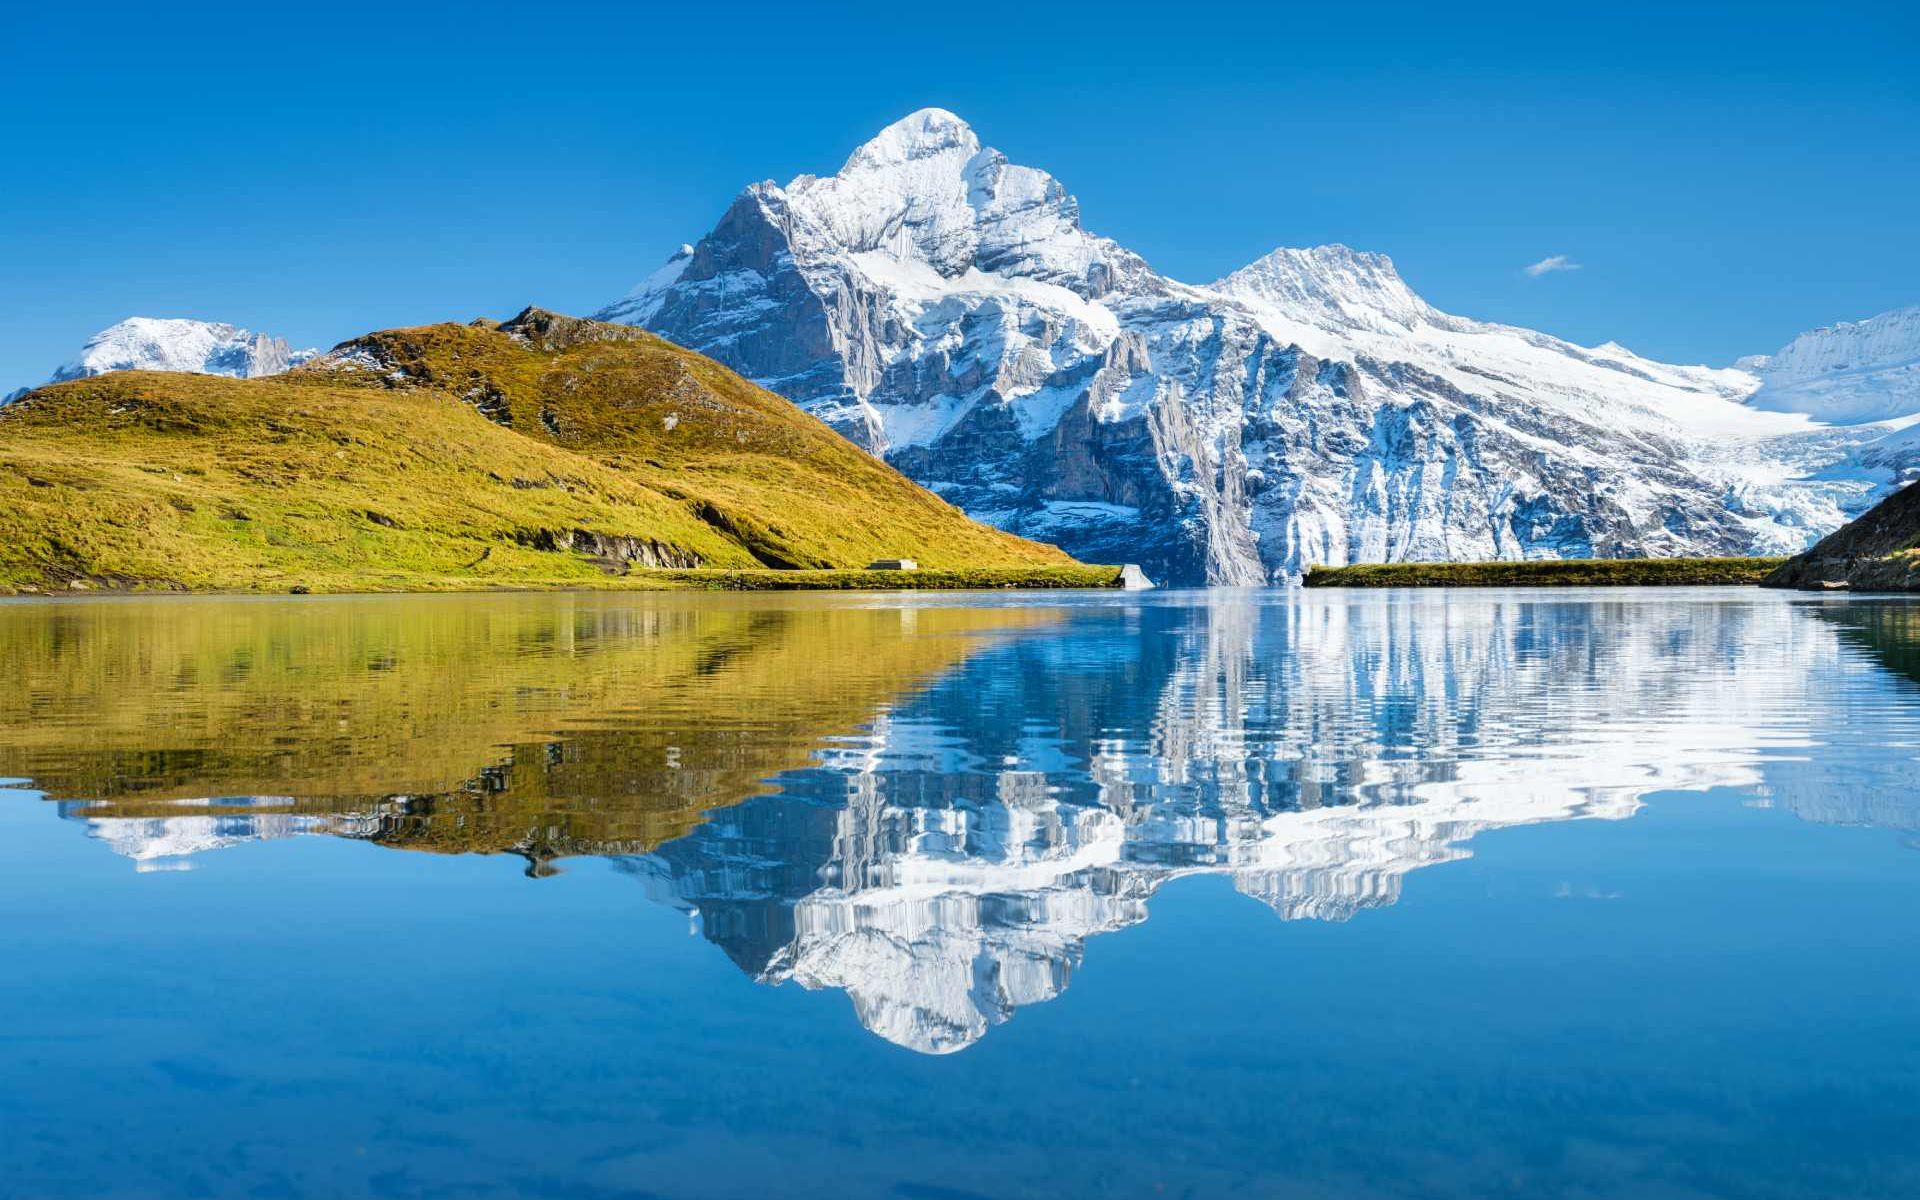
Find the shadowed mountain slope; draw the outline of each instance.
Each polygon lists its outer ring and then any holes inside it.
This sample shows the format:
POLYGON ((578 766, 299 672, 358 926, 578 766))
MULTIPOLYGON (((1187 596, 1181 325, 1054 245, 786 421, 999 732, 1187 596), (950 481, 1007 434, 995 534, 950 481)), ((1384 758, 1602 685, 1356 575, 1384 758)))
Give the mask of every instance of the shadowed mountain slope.
POLYGON ((1908 485, 1777 569, 1764 582, 1765 586, 1796 588, 1850 588, 1866 590, 1920 590, 1920 485, 1908 485))

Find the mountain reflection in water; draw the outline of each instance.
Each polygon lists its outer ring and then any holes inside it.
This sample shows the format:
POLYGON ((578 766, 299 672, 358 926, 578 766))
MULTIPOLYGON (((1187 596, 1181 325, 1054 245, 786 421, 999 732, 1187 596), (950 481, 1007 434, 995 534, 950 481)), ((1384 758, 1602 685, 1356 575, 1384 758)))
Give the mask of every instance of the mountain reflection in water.
POLYGON ((1182 874, 1217 873, 1285 919, 1339 920, 1394 901, 1412 869, 1459 858, 1479 831, 1545 821, 1630 817, 1650 791, 1731 786, 1809 820, 1917 828, 1915 706, 1867 702, 1889 686, 1919 689, 1920 607, 1899 601, 1806 601, 1733 590, 1664 593, 1210 593, 1082 597, 459 597, 311 602, 168 602, 0 608, 0 667, 26 685, 0 704, 0 774, 26 777, 110 848, 146 866, 180 866, 198 852, 255 839, 321 833, 411 850, 517 852, 541 875, 567 854, 610 856, 656 900, 697 915, 699 930, 756 980, 846 991, 867 1028, 896 1044, 933 1054, 965 1048, 1019 1008, 1060 994, 1091 936, 1145 920, 1153 892, 1182 874))

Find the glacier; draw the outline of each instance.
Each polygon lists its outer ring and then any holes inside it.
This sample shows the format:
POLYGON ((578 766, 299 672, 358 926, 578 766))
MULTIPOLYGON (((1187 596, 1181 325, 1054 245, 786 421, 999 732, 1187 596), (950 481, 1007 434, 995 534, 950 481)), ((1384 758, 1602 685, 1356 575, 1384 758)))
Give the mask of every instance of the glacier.
POLYGON ((1900 397, 1913 379, 1892 365, 1903 346, 1920 359, 1920 321, 1835 327, 1737 367, 1676 366, 1642 358, 1614 343, 1587 348, 1539 332, 1445 314, 1413 292, 1386 256, 1335 245, 1279 250, 1209 285, 1186 284, 1157 273, 1138 255, 1081 227, 1078 201, 1053 177, 988 148, 959 116, 930 107, 892 124, 854 152, 837 174, 749 185, 705 237, 679 251, 599 317, 639 325, 707 354, 790 399, 977 518, 1097 561, 1141 563, 1154 578, 1182 584, 1249 585, 1292 581, 1310 566, 1380 561, 1795 552, 1859 512, 1920 461, 1898 434, 1920 402, 1846 402, 1864 379, 1900 397), (1872 350, 1882 368, 1862 370, 1846 339, 1872 350))
MULTIPOLYGON (((76 358, 57 368, 46 383, 59 383, 120 370, 140 370, 201 373, 246 378, 280 374, 318 355, 318 349, 292 349, 284 339, 243 329, 230 324, 182 318, 156 318, 135 315, 90 336, 76 358)), ((6 397, 2 404, 24 395, 32 389, 22 388, 6 397)))

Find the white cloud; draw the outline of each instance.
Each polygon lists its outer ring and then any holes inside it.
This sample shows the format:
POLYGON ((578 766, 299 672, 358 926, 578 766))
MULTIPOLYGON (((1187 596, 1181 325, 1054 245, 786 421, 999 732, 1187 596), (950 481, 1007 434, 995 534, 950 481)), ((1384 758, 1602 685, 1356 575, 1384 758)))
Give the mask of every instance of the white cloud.
POLYGON ((1553 272, 1582 270, 1582 265, 1564 254, 1555 254, 1522 268, 1526 275, 1536 278, 1553 272))

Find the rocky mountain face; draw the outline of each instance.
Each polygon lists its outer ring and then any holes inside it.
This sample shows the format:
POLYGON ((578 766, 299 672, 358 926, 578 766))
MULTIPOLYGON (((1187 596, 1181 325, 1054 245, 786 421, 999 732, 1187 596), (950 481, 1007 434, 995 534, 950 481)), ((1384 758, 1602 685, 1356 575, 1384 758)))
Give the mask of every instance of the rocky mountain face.
POLYGON ((1643 359, 1614 344, 1586 349, 1534 331, 1449 316, 1419 298, 1386 257, 1337 246, 1280 250, 1205 287, 1159 275, 1138 255, 1081 227, 1078 201, 1046 172, 1012 163, 952 113, 928 108, 892 125, 856 151, 837 174, 747 187, 706 237, 681 249, 602 318, 642 325, 718 359, 814 413, 983 521, 1061 546, 1085 561, 1136 562, 1173 583, 1253 584, 1289 580, 1310 565, 1371 561, 1792 552, 1841 523, 1886 487, 1889 469, 1827 470, 1888 431, 1743 403, 1763 385, 1754 371, 1673 366, 1643 359))

